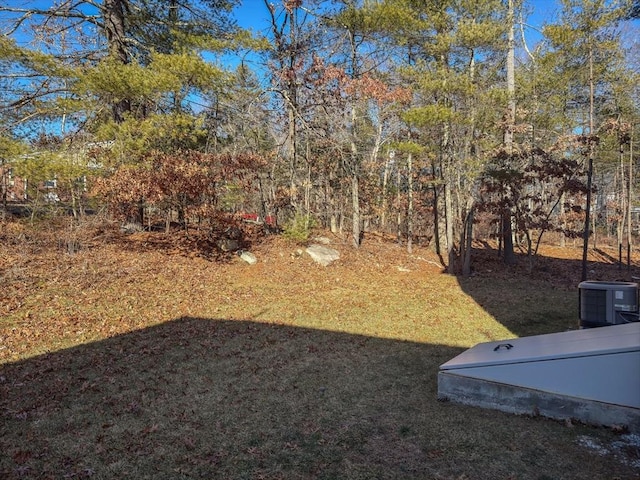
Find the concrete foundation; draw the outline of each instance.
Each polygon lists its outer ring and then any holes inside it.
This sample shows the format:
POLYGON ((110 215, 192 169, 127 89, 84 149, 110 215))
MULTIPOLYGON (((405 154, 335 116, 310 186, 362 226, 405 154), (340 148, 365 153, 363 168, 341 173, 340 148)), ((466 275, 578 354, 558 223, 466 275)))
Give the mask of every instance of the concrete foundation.
POLYGON ((640 433, 640 323, 530 337, 480 344, 468 350, 441 366, 438 376, 438 397, 443 400, 518 414, 539 415, 561 420, 570 419, 596 425, 627 427, 631 432, 640 433))

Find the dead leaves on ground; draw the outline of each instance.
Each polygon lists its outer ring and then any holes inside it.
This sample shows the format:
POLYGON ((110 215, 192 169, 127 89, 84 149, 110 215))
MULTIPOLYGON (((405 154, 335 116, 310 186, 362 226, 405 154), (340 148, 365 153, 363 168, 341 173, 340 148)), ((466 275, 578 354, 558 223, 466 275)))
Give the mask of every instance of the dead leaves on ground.
MULTIPOLYGON (((308 298, 310 291, 335 292, 323 297, 322 310, 339 312, 346 308, 368 308, 358 298, 358 286, 364 281, 368 287, 387 284, 392 277, 396 288, 411 293, 411 287, 428 276, 441 275, 438 258, 429 248, 415 246, 413 254, 383 235, 370 235, 359 250, 352 248, 347 240, 330 234, 334 247, 341 251, 341 259, 329 268, 317 266, 306 256, 290 255, 302 247, 277 236, 266 237, 252 247, 260 262, 250 267, 233 256, 218 257, 204 253, 210 246, 201 235, 183 233, 167 235, 162 232, 142 232, 124 236, 104 225, 95 225, 76 234, 85 247, 72 254, 59 248, 59 239, 69 229, 30 229, 23 224, 5 223, 2 233, 4 242, 0 246, 0 355, 0 363, 122 334, 185 316, 248 319, 269 311, 275 301, 292 305, 282 316, 296 315, 296 299, 308 298)), ((581 250, 571 247, 561 249, 547 245, 530 273, 526 258, 513 267, 503 266, 492 249, 476 248, 473 259, 474 275, 488 278, 532 275, 566 288, 575 288, 579 274, 581 250)), ((611 280, 630 275, 636 270, 617 269, 615 255, 604 248, 591 252, 590 267, 600 279, 611 280)))

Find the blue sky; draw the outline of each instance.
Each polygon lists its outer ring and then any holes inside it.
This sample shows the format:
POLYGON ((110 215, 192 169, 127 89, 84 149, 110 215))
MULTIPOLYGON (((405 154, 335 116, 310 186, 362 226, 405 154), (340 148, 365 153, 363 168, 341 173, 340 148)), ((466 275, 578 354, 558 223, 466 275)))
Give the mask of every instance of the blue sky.
MULTIPOLYGON (((560 0, 525 0, 527 13, 524 24, 524 31, 529 49, 533 50, 542 37, 541 31, 543 26, 556 20, 560 9, 560 0)), ((241 0, 241 4, 235 8, 233 14, 240 27, 250 29, 257 33, 269 34, 270 15, 265 4, 264 0, 241 0)), ((236 65, 241 60, 235 56, 225 56, 222 60, 224 64, 236 65)), ((253 54, 243 58, 254 68, 260 69, 261 67, 255 63, 253 54)), ((281 6, 282 0, 269 0, 273 5, 281 6)), ((519 30, 516 34, 518 43, 521 36, 519 30)))
MULTIPOLYGON (((540 30, 543 24, 553 21, 557 16, 559 9, 559 4, 558 0, 525 0, 527 4, 527 8, 531 13, 525 21, 527 25, 526 32, 533 39, 538 39, 540 36, 536 34, 536 30, 540 30)), ((260 31, 268 27, 269 15, 263 0, 243 0, 241 4, 234 11, 235 17, 241 27, 250 28, 256 31, 260 31)), ((280 0, 270 0, 272 4, 279 5, 280 0)))
MULTIPOLYGON (((260 32, 268 29, 269 23, 269 14, 265 5, 264 0, 241 0, 241 4, 234 10, 234 16, 241 27, 253 29, 255 31, 260 32)), ((536 40, 541 37, 535 32, 542 27, 543 23, 551 21, 554 19, 559 9, 558 4, 560 0, 525 0, 528 10, 532 12, 526 20, 527 25, 531 27, 526 29, 526 34, 531 36, 531 40, 536 40)), ((12 6, 26 8, 31 7, 48 8, 54 2, 45 0, 7 0, 2 3, 12 6)), ((275 5, 280 5, 282 0, 269 0, 275 5)))

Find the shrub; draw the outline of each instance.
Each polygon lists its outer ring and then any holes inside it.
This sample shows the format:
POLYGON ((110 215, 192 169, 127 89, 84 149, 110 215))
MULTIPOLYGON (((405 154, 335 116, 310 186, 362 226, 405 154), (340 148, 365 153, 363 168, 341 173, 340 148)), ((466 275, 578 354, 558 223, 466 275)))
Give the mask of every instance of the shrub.
POLYGON ((297 213, 293 218, 286 223, 283 230, 283 235, 287 238, 299 242, 304 242, 308 240, 311 231, 316 225, 315 219, 309 214, 304 215, 299 213, 297 213))

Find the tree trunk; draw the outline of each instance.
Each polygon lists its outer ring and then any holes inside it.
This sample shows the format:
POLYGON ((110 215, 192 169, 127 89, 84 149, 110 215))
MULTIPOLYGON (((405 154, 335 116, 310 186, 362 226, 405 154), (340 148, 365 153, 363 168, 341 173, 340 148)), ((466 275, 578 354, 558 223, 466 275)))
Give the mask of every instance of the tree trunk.
POLYGON ((503 214, 502 221, 502 236, 503 260, 507 265, 511 265, 515 263, 515 257, 513 237, 512 220, 511 210, 506 210, 503 214))
POLYGON ((454 223, 453 196, 451 190, 452 177, 451 166, 451 161, 449 153, 450 141, 450 129, 449 124, 445 123, 443 129, 441 147, 441 166, 442 178, 444 185, 445 236, 447 252, 447 273, 454 274, 456 270, 456 258, 454 234, 454 223))
POLYGON ((290 203, 296 210, 298 214, 297 187, 296 175, 297 161, 297 133, 295 115, 295 108, 292 102, 288 95, 287 107, 288 121, 288 152, 290 184, 289 186, 290 203))
POLYGON ((562 226, 562 230, 560 233, 559 246, 563 249, 566 245, 566 237, 564 232, 567 226, 566 219, 566 215, 564 211, 564 206, 566 201, 565 199, 566 195, 563 191, 560 198, 560 222, 562 226))
POLYGON ((583 235, 582 269, 581 274, 581 281, 587 281, 587 261, 590 226, 592 191, 593 164, 594 148, 592 136, 594 135, 594 89, 593 56, 593 47, 590 39, 589 44, 588 60, 589 66, 589 123, 588 154, 587 184, 585 221, 583 235))
POLYGON ((628 186, 627 193, 628 197, 627 201, 628 213, 627 242, 627 266, 630 267, 631 263, 632 239, 632 196, 633 174, 633 132, 631 132, 629 147, 628 182, 628 186))
POLYGON ((7 216, 8 212, 8 191, 10 182, 9 179, 9 170, 4 166, 5 162, 3 159, 0 159, 0 172, 2 185, 0 186, 2 194, 2 208, 0 212, 0 220, 5 220, 7 216))
POLYGON ((617 226, 617 237, 619 248, 621 250, 623 243, 628 210, 626 206, 627 196, 626 189, 627 181, 625 172, 623 144, 620 142, 619 149, 620 171, 620 190, 619 194, 620 202, 620 219, 617 226))
POLYGON ((456 259, 454 239, 453 218, 453 210, 451 188, 448 181, 444 185, 445 205, 445 213, 446 233, 447 251, 448 261, 447 272, 451 274, 455 274, 456 266, 456 259))
POLYGON ((464 242, 460 242, 464 244, 464 253, 462 269, 462 275, 467 278, 471 273, 471 263, 473 235, 474 212, 475 208, 473 204, 471 204, 468 211, 465 221, 464 230, 464 242))
POLYGON ((360 209, 359 200, 359 181, 357 173, 357 170, 354 169, 352 176, 351 188, 352 192, 352 207, 353 211, 352 220, 353 223, 352 228, 352 239, 354 247, 358 248, 360 246, 362 238, 360 209))
POLYGON ((338 213, 336 207, 336 202, 333 190, 331 186, 331 183, 333 179, 331 171, 329 171, 327 180, 326 181, 326 203, 329 210, 328 214, 329 218, 330 231, 335 234, 339 232, 338 217, 338 213))
MULTIPOLYGON (((104 27, 107 40, 108 49, 110 57, 122 64, 128 64, 130 61, 130 57, 126 47, 126 29, 125 16, 128 9, 127 0, 104 0, 103 7, 104 23, 104 27)), ((131 111, 131 104, 130 99, 125 98, 117 101, 112 105, 112 115, 115 122, 120 123, 125 119, 126 114, 131 111)))
MULTIPOLYGON (((434 177, 434 184, 432 185, 433 201, 432 205, 433 207, 434 237, 435 252, 439 257, 442 254, 441 247, 440 224, 439 201, 440 193, 434 177)), ((433 167, 435 173, 435 164, 433 167)))
MULTIPOLYGON (((505 148, 510 158, 513 153, 513 136, 515 121, 516 110, 515 91, 515 40, 514 5, 512 0, 508 0, 508 24, 509 28, 508 33, 507 70, 507 85, 508 101, 507 124, 505 128, 504 140, 505 148)), ((504 263, 511 264, 515 263, 515 257, 513 241, 512 220, 511 209, 507 208, 503 211, 502 226, 503 243, 504 255, 504 263)))
POLYGON ((390 152, 385 164, 382 181, 381 202, 381 208, 380 229, 384 232, 386 231, 387 213, 388 204, 387 195, 387 189, 389 178, 391 164, 395 155, 390 152))
POLYGON ((408 190, 407 225, 407 251, 410 255, 412 252, 413 223, 413 212, 414 208, 413 201, 413 182, 412 159, 412 155, 410 152, 407 157, 407 166, 408 190))
POLYGON ((402 243, 402 220, 401 211, 402 213, 401 204, 401 192, 400 188, 401 182, 401 177, 400 170, 398 167, 396 170, 396 201, 397 205, 396 210, 396 229, 397 241, 400 246, 402 243))

